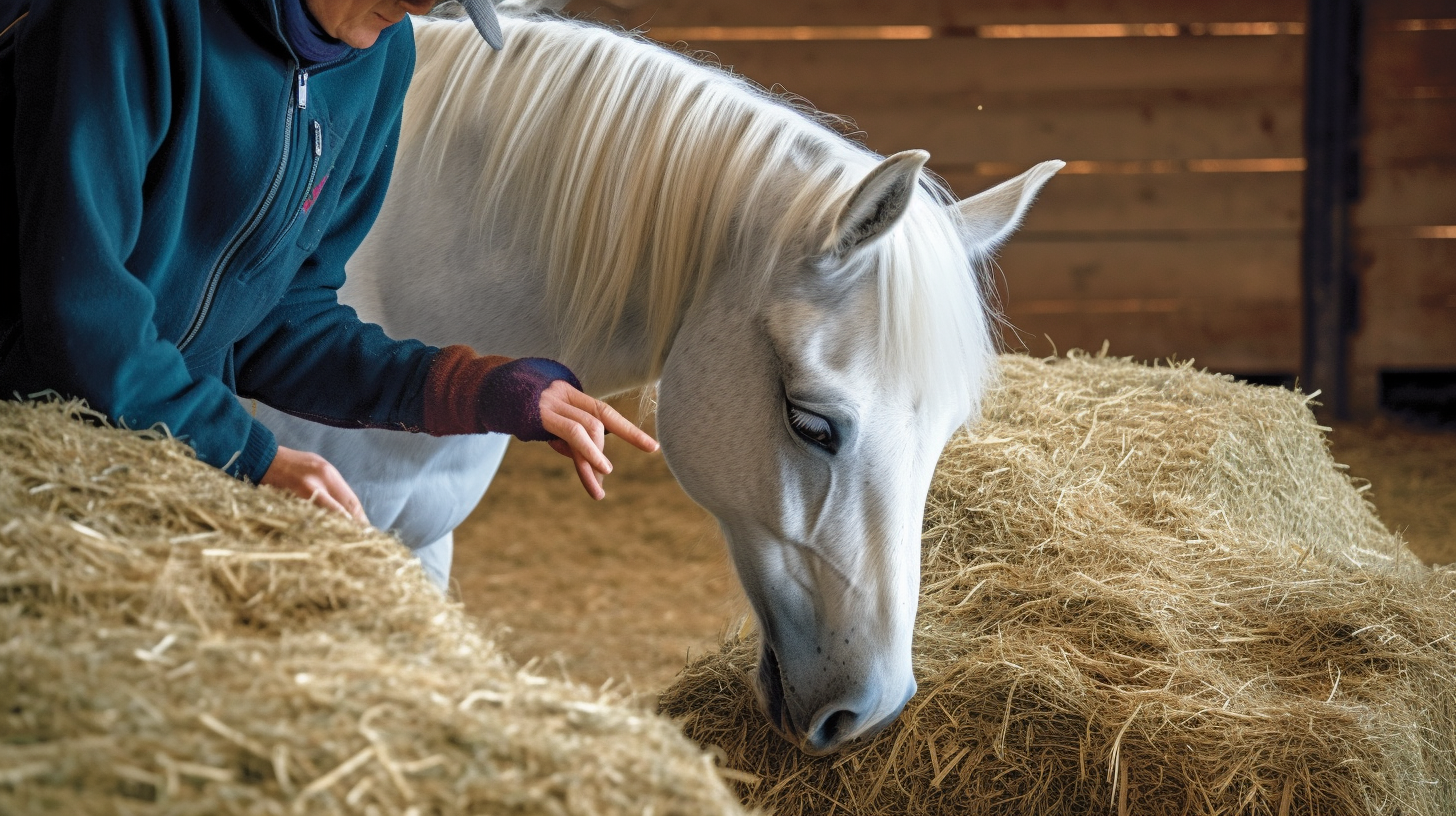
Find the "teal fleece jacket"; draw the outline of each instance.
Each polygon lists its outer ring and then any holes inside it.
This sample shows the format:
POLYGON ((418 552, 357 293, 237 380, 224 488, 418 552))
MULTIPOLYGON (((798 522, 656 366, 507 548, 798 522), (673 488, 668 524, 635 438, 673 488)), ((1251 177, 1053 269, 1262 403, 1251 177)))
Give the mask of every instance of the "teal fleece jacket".
POLYGON ((0 40, 0 136, 13 160, 0 175, 0 316, 0 394, 26 396, 46 389, 81 397, 130 428, 163 425, 192 446, 203 461, 257 482, 278 450, 273 437, 233 396, 253 397, 300 416, 344 427, 420 428, 425 375, 437 350, 416 341, 395 341, 336 300, 346 262, 373 223, 386 191, 415 56, 409 20, 385 30, 374 47, 302 68, 281 30, 278 0, 36 0, 27 16, 0 40))

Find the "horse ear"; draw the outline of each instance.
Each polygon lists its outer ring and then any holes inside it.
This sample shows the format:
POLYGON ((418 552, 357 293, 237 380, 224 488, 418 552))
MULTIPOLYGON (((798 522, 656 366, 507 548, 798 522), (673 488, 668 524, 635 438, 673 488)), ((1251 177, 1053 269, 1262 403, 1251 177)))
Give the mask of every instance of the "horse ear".
POLYGON ((886 158, 865 177, 850 195, 837 217, 832 235, 826 247, 827 251, 842 258, 869 244, 882 235, 904 215, 916 189, 920 172, 930 155, 922 150, 908 150, 886 158))
POLYGON ((958 211, 966 228, 968 240, 984 251, 990 252, 1002 243, 1017 229, 1039 190, 1066 163, 1059 160, 1051 160, 1037 165, 1020 175, 953 205, 958 211))

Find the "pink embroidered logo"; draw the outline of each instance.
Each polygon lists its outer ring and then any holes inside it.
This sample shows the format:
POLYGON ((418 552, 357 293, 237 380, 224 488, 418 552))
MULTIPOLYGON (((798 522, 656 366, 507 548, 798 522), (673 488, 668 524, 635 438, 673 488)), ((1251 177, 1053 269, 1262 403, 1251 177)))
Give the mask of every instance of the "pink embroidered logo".
POLYGON ((327 182, 329 177, 327 175, 321 180, 320 180, 303 204, 302 208, 305 213, 308 213, 316 202, 327 182))

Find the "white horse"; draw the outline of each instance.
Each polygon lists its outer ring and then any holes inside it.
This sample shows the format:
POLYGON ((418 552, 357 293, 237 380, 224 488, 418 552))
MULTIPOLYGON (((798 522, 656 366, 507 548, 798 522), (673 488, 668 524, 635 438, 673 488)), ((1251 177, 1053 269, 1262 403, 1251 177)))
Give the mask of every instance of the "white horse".
MULTIPOLYGON (((567 21, 507 19, 505 51, 491 52, 467 22, 416 20, 419 62, 407 102, 393 185, 377 224, 351 265, 341 298, 394 336, 469 345, 484 353, 555 358, 572 367, 591 394, 606 395, 658 382, 657 428, 667 461, 687 494, 717 517, 763 638, 758 688, 764 712, 785 736, 813 754, 826 752, 892 722, 916 689, 910 662, 923 504, 938 455, 953 432, 975 415, 996 361, 981 269, 988 254, 1014 230, 1039 188, 1062 164, 1050 161, 964 202, 921 173, 928 154, 913 150, 882 159, 733 77, 631 36, 567 21)), ((381 431, 346 431, 315 425, 265 409, 261 415, 285 445, 319 452, 336 465, 358 492, 371 519, 416 547, 441 546, 483 493, 504 451, 501 437, 436 438, 381 431)))

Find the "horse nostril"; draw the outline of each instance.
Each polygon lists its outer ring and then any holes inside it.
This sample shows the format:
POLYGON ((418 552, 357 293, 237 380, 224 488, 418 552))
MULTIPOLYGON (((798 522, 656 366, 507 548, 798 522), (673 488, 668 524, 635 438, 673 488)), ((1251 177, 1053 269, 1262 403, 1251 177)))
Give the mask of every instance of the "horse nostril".
POLYGON ((765 714, 772 725, 790 740, 793 729, 790 720, 779 661, 775 652, 772 648, 765 646, 761 651, 757 685, 759 694, 759 700, 765 714))
POLYGON ((859 720, 859 715, 847 709, 840 709, 832 712, 822 718, 818 726, 806 739, 806 749, 812 753, 826 753, 838 747, 853 731, 859 720))

